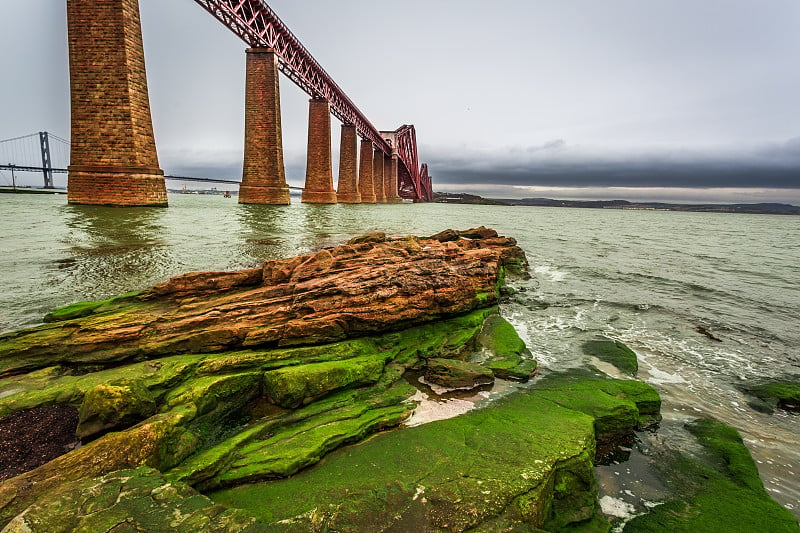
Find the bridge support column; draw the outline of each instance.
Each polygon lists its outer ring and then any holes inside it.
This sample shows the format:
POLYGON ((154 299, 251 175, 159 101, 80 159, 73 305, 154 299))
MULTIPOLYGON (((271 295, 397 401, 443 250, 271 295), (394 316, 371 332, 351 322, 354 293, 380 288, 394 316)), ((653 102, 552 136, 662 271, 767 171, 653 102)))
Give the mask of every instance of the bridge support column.
POLYGON ((359 186, 362 203, 376 203, 373 181, 373 142, 367 139, 362 139, 360 146, 359 186))
POLYGON ((373 155, 373 179, 376 201, 378 203, 385 203, 386 201, 384 186, 384 156, 383 151, 375 148, 373 155))
POLYGON ((159 166, 152 125, 146 78, 138 0, 67 0, 67 14, 71 93, 71 160, 68 169, 68 203, 125 206, 167 206, 167 196, 163 173, 159 166))
POLYGON ((385 169, 384 187, 386 196, 386 203, 402 203, 402 200, 399 195, 398 190, 398 155, 394 153, 391 157, 385 156, 385 169))
POLYGON ((238 202, 244 204, 262 204, 285 205, 290 203, 289 189, 285 179, 285 171, 283 154, 278 63, 277 57, 271 48, 251 48, 246 50, 245 139, 243 173, 238 202))
POLYGON ((319 98, 312 98, 309 102, 309 121, 307 162, 305 186, 302 195, 302 203, 337 203, 336 192, 333 187, 330 124, 330 105, 327 100, 319 98))
POLYGON ((357 160, 358 141, 357 137, 356 126, 349 124, 343 124, 341 128, 341 134, 337 200, 341 203, 361 203, 361 195, 358 187, 357 160))

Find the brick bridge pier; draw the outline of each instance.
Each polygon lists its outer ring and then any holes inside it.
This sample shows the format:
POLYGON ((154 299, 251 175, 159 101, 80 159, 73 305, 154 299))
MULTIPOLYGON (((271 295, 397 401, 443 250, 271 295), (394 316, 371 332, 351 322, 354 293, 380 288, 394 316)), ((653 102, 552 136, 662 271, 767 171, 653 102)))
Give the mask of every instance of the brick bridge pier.
MULTIPOLYGON (((159 166, 149 103, 138 0, 67 0, 71 98, 72 159, 68 168, 68 203, 125 206, 167 206, 167 196, 163 173, 159 166)), ((342 120, 338 190, 333 185, 330 126, 331 101, 297 82, 295 75, 292 80, 314 96, 310 99, 306 182, 301 201, 309 203, 400 203, 398 179, 398 140, 393 132, 376 132, 356 108, 353 120, 361 126, 342 120), (359 133, 362 137, 359 157, 359 133)), ((285 175, 282 139, 279 74, 282 67, 280 54, 270 46, 250 46, 246 51, 244 160, 239 203, 283 205, 291 202, 285 175)), ((290 32, 262 2, 254 2, 255 8, 268 10, 281 31, 290 32)), ((223 5, 224 1, 194 0, 209 10, 208 4, 223 5)), ((309 55, 307 60, 319 67, 309 55)), ((416 157, 415 139, 412 153, 416 157)), ((336 116, 342 119, 341 108, 336 116)))

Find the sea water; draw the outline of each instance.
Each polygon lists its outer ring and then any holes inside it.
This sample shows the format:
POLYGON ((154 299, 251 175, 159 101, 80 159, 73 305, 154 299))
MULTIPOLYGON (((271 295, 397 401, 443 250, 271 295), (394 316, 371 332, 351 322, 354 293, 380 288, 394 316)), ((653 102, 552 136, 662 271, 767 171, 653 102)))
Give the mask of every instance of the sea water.
MULTIPOLYGON (((517 239, 530 261, 531 280, 513 282, 518 291, 502 308, 545 370, 557 370, 597 362, 582 354, 581 344, 599 335, 621 340, 637 352, 640 360, 639 378, 651 383, 662 394, 664 420, 658 438, 680 440, 683 421, 710 415, 738 429, 757 462, 765 487, 773 497, 800 517, 800 416, 785 413, 765 414, 750 408, 742 387, 763 378, 800 377, 800 217, 708 213, 433 204, 307 206, 296 199, 291 206, 246 206, 221 196, 182 194, 169 195, 170 208, 114 208, 67 205, 65 195, 0 195, 0 332, 36 324, 52 308, 81 300, 100 299, 143 288, 184 272, 251 268, 269 259, 311 252, 369 231, 383 231, 391 235, 430 235, 447 228, 462 229, 484 225, 517 239)), ((634 458, 630 462, 599 470, 603 508, 612 513, 626 513, 659 492, 639 478, 634 458)))

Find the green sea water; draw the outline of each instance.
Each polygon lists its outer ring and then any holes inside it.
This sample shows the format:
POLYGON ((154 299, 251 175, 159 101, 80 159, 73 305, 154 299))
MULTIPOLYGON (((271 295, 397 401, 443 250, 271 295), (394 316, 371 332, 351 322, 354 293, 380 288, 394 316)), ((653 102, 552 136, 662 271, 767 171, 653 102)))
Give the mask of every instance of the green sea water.
MULTIPOLYGON (((148 286, 187 271, 227 270, 253 267, 268 259, 311 252, 372 230, 395 235, 429 235, 447 228, 462 229, 484 225, 517 239, 529 258, 532 280, 513 283, 519 290, 501 310, 518 329, 542 367, 556 370, 587 363, 581 344, 600 335, 622 340, 637 352, 641 361, 639 377, 655 385, 664 398, 665 431, 697 416, 710 415, 738 428, 756 459, 766 488, 775 499, 800 516, 800 416, 781 413, 769 415, 751 409, 741 387, 758 379, 787 376, 800 379, 800 217, 730 214, 429 204, 313 206, 294 201, 290 206, 244 206, 220 196, 170 194, 170 208, 111 208, 67 205, 65 195, 0 195, 0 332, 36 324, 52 308, 80 300, 101 299, 148 286)), ((603 492, 621 497, 633 484, 605 482, 603 492)))

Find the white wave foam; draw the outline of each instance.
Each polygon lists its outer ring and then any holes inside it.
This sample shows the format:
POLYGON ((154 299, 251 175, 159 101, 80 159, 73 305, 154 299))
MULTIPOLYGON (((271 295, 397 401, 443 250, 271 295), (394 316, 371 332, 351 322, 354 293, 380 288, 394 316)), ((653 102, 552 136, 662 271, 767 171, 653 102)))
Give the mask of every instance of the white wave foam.
POLYGON ((557 270, 549 265, 538 265, 534 267, 534 273, 538 275, 539 277, 552 282, 559 282, 564 281, 567 276, 567 273, 562 271, 557 270))
POLYGON ((685 379, 677 374, 662 371, 654 367, 649 370, 649 377, 647 378, 647 382, 655 385, 672 384, 679 384, 690 383, 685 379))

